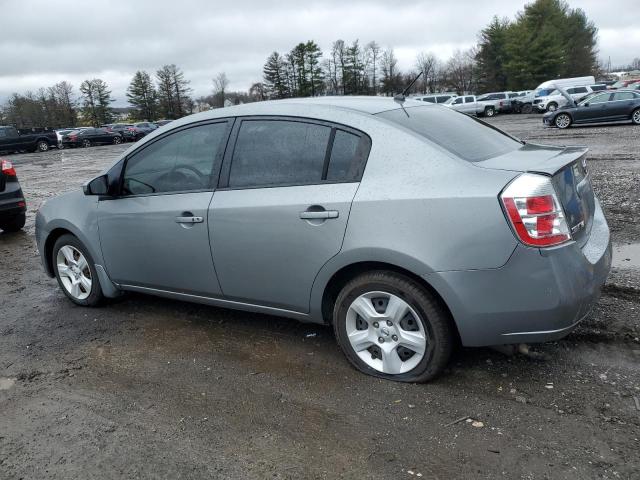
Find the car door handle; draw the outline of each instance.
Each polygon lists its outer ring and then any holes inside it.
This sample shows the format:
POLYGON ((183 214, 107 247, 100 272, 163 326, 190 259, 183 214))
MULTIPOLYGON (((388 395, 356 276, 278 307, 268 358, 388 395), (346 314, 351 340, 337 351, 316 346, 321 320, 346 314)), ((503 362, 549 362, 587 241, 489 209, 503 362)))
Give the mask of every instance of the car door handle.
POLYGON ((319 211, 306 211, 300 212, 300 218, 305 220, 316 219, 331 219, 339 217, 339 212, 335 210, 323 210, 319 211))
POLYGON ((188 224, 203 223, 204 219, 203 217, 199 216, 180 216, 175 218, 175 222, 181 224, 188 224))

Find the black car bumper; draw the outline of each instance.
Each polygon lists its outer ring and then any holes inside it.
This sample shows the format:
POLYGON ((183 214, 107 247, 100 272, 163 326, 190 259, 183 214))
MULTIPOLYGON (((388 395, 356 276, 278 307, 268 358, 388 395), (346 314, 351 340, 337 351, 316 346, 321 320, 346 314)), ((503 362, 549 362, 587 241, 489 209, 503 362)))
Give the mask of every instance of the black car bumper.
POLYGON ((11 193, 0 192, 0 219, 4 219, 16 216, 26 212, 26 203, 21 190, 10 192, 11 193))

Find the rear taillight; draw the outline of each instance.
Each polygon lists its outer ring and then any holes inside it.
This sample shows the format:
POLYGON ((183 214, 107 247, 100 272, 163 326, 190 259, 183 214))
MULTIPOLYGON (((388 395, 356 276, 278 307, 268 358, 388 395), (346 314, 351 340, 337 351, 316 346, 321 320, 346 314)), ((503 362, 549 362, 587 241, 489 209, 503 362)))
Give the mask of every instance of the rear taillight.
POLYGON ((508 218, 519 240, 526 245, 540 247, 548 247, 563 243, 571 239, 564 213, 549 177, 533 174, 523 174, 514 180, 503 192, 500 197, 508 218))
POLYGON ((11 162, 7 161, 9 160, 1 160, 0 163, 0 169, 2 173, 8 176, 16 176, 16 172, 11 162))

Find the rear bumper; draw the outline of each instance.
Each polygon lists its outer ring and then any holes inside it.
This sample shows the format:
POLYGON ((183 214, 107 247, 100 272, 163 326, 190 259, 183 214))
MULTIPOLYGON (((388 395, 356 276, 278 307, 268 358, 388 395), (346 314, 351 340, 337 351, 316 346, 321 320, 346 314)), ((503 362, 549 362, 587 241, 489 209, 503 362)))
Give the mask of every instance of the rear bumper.
POLYGON ((587 243, 581 248, 574 242, 554 248, 542 250, 519 245, 507 263, 499 269, 432 273, 423 277, 441 294, 451 311, 459 331, 462 342, 465 346, 485 346, 518 343, 531 343, 557 340, 567 335, 591 310, 597 302, 611 267, 611 249, 609 229, 599 204, 597 204, 591 234, 587 243))
POLYGON ((0 192, 0 219, 12 217, 26 212, 26 203, 22 191, 19 187, 11 187, 13 188, 10 192, 8 183, 6 192, 0 192))

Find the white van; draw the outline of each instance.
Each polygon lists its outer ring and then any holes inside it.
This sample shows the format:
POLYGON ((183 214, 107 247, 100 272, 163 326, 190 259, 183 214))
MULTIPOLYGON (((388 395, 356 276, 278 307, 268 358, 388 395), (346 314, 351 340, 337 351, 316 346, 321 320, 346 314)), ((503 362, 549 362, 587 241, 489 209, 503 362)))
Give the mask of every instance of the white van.
POLYGON ((565 89, 567 88, 579 86, 591 85, 595 84, 595 76, 586 76, 584 77, 580 77, 557 79, 546 81, 540 84, 535 90, 535 97, 548 96, 555 88, 556 85, 565 89))

